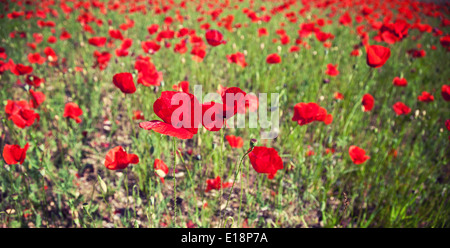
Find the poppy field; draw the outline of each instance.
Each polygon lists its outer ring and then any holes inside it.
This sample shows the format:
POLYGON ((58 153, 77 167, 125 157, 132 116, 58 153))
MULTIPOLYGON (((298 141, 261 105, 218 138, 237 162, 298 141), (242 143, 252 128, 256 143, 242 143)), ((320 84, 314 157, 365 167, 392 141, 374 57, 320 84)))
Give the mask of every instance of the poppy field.
POLYGON ((174 227, 352 228, 379 227, 449 227, 450 213, 450 3, 442 1, 386 0, 264 0, 0 0, 0 189, 0 228, 84 228, 139 227, 149 228, 174 227))

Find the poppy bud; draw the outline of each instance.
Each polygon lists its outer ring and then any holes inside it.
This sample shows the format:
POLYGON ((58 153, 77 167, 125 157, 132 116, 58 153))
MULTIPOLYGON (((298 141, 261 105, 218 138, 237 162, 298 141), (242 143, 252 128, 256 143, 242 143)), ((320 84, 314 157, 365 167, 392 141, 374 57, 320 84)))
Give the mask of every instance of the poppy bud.
POLYGON ((251 139, 250 142, 250 148, 252 148, 256 145, 257 141, 256 139, 251 139))

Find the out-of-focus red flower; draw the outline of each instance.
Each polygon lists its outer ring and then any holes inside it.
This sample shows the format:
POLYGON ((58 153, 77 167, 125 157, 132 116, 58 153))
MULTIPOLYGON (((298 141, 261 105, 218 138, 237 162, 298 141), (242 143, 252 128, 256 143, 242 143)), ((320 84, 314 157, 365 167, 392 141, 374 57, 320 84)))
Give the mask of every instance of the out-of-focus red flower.
POLYGON ((40 86, 44 81, 44 79, 42 79, 34 75, 27 75, 25 79, 25 81, 27 84, 36 88, 40 86))
POLYGON ((220 176, 218 176, 214 179, 206 179, 207 187, 205 191, 206 192, 208 192, 214 189, 218 190, 222 187, 223 188, 228 188, 232 186, 232 182, 228 182, 222 183, 221 180, 220 176))
POLYGON ((339 20, 339 23, 343 25, 351 25, 352 21, 351 17, 347 11, 339 20))
POLYGON ((445 101, 450 101, 450 85, 443 85, 441 89, 441 94, 445 101))
POLYGON ((425 91, 423 91, 421 95, 418 96, 418 100, 422 102, 430 102, 434 101, 434 96, 429 93, 425 91))
POLYGON ((281 57, 277 54, 276 53, 268 55, 266 59, 266 63, 271 64, 276 64, 281 63, 281 57))
POLYGON ((16 75, 18 76, 23 75, 30 74, 33 70, 34 69, 30 66, 26 66, 22 64, 16 64, 14 68, 10 71, 12 72, 16 75))
POLYGON ((163 78, 162 72, 158 72, 156 69, 155 65, 151 62, 149 57, 138 57, 135 63, 135 68, 138 72, 138 76, 137 83, 146 86, 146 87, 151 86, 159 86, 163 78))
POLYGON ((83 112, 79 106, 75 103, 71 102, 67 103, 66 103, 63 116, 64 117, 70 118, 75 120, 77 124, 78 123, 81 123, 82 120, 78 117, 80 116, 84 113, 83 112))
POLYGON ((445 121, 445 125, 448 131, 450 131, 450 119, 449 119, 445 121))
POLYGON ((60 40, 67 40, 71 38, 71 34, 65 30, 64 29, 61 33, 60 38, 60 40))
POLYGON ((244 68, 245 66, 246 68, 247 64, 245 61, 245 55, 243 53, 237 52, 237 53, 229 55, 226 55, 227 59, 229 63, 234 63, 244 68))
POLYGON ((390 57, 391 53, 390 49, 388 47, 384 47, 380 45, 367 45, 366 47, 367 59, 367 63, 370 67, 377 68, 382 67, 390 57))
POLYGON ((164 179, 167 174, 168 174, 169 170, 167 166, 163 161, 159 159, 155 159, 154 166, 155 173, 159 176, 162 183, 164 183, 164 179))
POLYGON ((151 35, 155 34, 158 30, 159 29, 159 25, 157 24, 154 24, 150 25, 147 29, 149 34, 151 35))
POLYGON ((242 148, 243 146, 243 139, 241 137, 232 135, 228 135, 225 137, 228 142, 232 148, 242 148))
POLYGON ((123 40, 123 36, 120 30, 116 30, 112 29, 108 31, 109 34, 111 38, 116 39, 123 40))
POLYGON ((136 87, 133 81, 133 77, 131 73, 123 72, 125 73, 118 73, 113 76, 113 81, 114 85, 118 88, 125 94, 131 94, 135 92, 136 91, 136 87))
POLYGON ((180 83, 176 84, 174 84, 172 88, 177 91, 181 91, 187 93, 189 93, 189 82, 187 81, 181 81, 180 83))
POLYGON ((393 85, 401 87, 406 87, 408 83, 406 79, 404 78, 395 77, 393 80, 393 85))
POLYGON ((261 147, 256 146, 248 155, 251 163, 256 172, 268 174, 268 179, 273 179, 275 175, 278 170, 283 169, 283 162, 277 151, 273 148, 261 147))
POLYGON ((367 156, 365 150, 357 146, 356 146, 353 145, 349 147, 349 153, 350 157, 354 164, 361 164, 370 159, 370 156, 367 156))
POLYGON ((5 145, 3 149, 3 157, 6 163, 7 164, 11 165, 20 163, 22 165, 26 157, 26 153, 28 148, 29 148, 29 144, 27 142, 23 149, 18 145, 13 145, 5 144, 5 145))
POLYGON ((365 94, 362 99, 362 103, 364 110, 364 112, 367 112, 372 110, 374 106, 374 100, 373 96, 369 94, 365 94))
POLYGON ((33 108, 37 108, 45 101, 46 97, 44 93, 35 91, 31 89, 30 88, 30 92, 29 90, 32 99, 30 101, 30 106, 33 108))
POLYGON ((27 101, 16 101, 8 100, 6 105, 5 108, 5 112, 8 118, 8 120, 12 120, 15 125, 20 128, 24 128, 33 124, 36 118, 39 122, 40 116, 32 110, 27 101))
POLYGON ((314 121, 319 121, 323 122, 327 125, 331 123, 333 118, 331 114, 327 114, 327 110, 319 106, 317 103, 312 102, 310 103, 297 103, 294 107, 294 115, 292 119, 292 121, 296 121, 299 125, 305 125, 314 121))
POLYGON ((261 28, 259 29, 258 30, 258 35, 259 37, 263 36, 267 36, 268 34, 267 29, 265 28, 261 28))
POLYGON ((58 39, 54 36, 50 36, 47 41, 47 42, 52 44, 56 42, 57 40, 58 39))
POLYGON ((103 47, 105 44, 107 40, 106 37, 94 37, 89 39, 88 38, 88 43, 94 46, 101 47, 103 47))
POLYGON ((153 41, 145 41, 141 43, 142 48, 146 54, 147 53, 153 54, 157 52, 161 47, 159 44, 153 41))
POLYGON ((223 34, 216 30, 207 30, 205 34, 205 37, 209 45, 214 46, 218 46, 222 44, 226 44, 226 42, 227 41, 223 40, 223 34))
POLYGON ((407 51, 407 55, 408 54, 413 58, 422 58, 426 56, 426 54, 425 50, 421 49, 423 50, 415 49, 411 49, 407 51))
POLYGON ((145 120, 143 112, 139 110, 137 110, 133 112, 133 120, 145 120))
POLYGON ((339 92, 335 92, 334 97, 336 100, 343 100, 344 98, 343 94, 339 92))
POLYGON ((335 65, 332 64, 328 64, 327 67, 326 74, 330 75, 331 76, 335 76, 339 75, 339 71, 337 69, 337 64, 335 65))
POLYGON ((43 57, 38 53, 31 53, 29 54, 28 55, 28 61, 32 64, 36 63, 40 65, 44 63, 46 61, 45 57, 43 57))
POLYGON ((125 168, 130 164, 135 164, 139 163, 139 159, 137 155, 133 154, 129 154, 124 150, 122 146, 118 146, 114 148, 110 150, 109 150, 105 158, 105 167, 110 170, 126 169, 125 168))
POLYGON ((395 111, 397 115, 405 115, 410 113, 411 111, 411 110, 408 106, 401 102, 396 102, 393 106, 393 110, 395 111))

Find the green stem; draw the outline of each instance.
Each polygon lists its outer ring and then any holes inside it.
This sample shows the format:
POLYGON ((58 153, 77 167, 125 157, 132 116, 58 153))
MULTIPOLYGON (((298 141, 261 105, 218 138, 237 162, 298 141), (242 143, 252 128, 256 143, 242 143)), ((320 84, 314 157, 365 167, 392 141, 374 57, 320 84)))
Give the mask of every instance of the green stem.
MULTIPOLYGON (((238 166, 239 166, 237 170, 235 172, 233 183, 231 188, 230 193, 225 206, 225 209, 227 209, 229 201, 231 197, 231 195, 233 191, 236 179, 239 171, 240 171, 243 160, 253 149, 254 148, 250 148, 241 158, 238 166)), ((240 207, 239 210, 238 216, 240 216, 240 207)), ((242 192, 242 187, 241 189, 241 194, 242 192)))

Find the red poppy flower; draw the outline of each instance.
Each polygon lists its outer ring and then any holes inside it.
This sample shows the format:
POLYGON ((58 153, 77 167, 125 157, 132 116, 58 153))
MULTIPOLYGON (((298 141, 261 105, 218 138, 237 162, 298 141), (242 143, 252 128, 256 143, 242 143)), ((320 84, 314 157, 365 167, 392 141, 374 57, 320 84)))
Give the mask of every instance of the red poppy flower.
POLYGON ((238 108, 238 113, 243 114, 245 114, 247 111, 248 110, 251 112, 256 112, 259 106, 259 102, 258 98, 255 94, 251 93, 245 95, 245 108, 238 108))
POLYGON ((60 36, 60 40, 66 40, 71 38, 71 34, 65 30, 63 30, 60 36))
POLYGON ((267 36, 268 34, 267 29, 265 28, 261 28, 259 29, 258 30, 258 35, 259 37, 263 36, 267 36))
POLYGON ((292 46, 289 50, 290 53, 296 52, 300 51, 300 47, 293 45, 295 46, 292 46))
POLYGON ((314 121, 319 121, 323 122, 327 125, 331 123, 333 118, 331 114, 327 114, 327 110, 319 106, 318 104, 312 102, 310 103, 297 103, 294 107, 294 115, 292 119, 292 121, 296 121, 299 125, 305 125, 314 121))
POLYGON ((350 25, 352 22, 351 16, 350 16, 348 12, 347 12, 339 19, 339 23, 343 25, 350 25))
POLYGON ((365 94, 362 99, 362 103, 364 111, 365 112, 371 111, 373 109, 374 105, 374 100, 373 96, 369 94, 365 94))
POLYGON ((276 53, 268 55, 266 59, 266 63, 271 64, 276 64, 281 63, 281 57, 277 54, 276 53))
POLYGON ((16 64, 16 66, 11 70, 14 74, 18 76, 21 75, 25 75, 31 73, 33 70, 34 69, 30 66, 26 66, 22 64, 16 64))
POLYGON ((24 128, 33 124, 36 118, 37 118, 38 122, 40 118, 39 114, 35 113, 34 110, 32 110, 27 101, 16 101, 8 100, 6 105, 5 108, 5 112, 9 120, 12 120, 15 125, 20 128, 24 128))
POLYGON ((159 133, 179 138, 180 139, 191 139, 198 131, 198 127, 201 121, 201 117, 195 116, 196 111, 194 109, 200 109, 200 104, 195 96, 189 93, 170 91, 163 91, 160 97, 154 102, 153 107, 154 113, 164 121, 155 120, 146 122, 142 122, 138 125, 145 130, 152 130, 159 133))
POLYGON ((234 63, 244 68, 245 66, 246 68, 247 64, 245 61, 245 55, 243 53, 237 52, 237 53, 229 55, 226 55, 227 59, 229 63, 234 63))
POLYGON ((158 42, 163 40, 164 39, 173 39, 175 35, 175 32, 171 30, 167 29, 169 30, 164 30, 158 33, 157 37, 156 38, 156 39, 158 42))
POLYGON ((334 97, 336 100, 343 100, 344 98, 343 94, 339 92, 335 92, 334 97))
POLYGON ((107 40, 106 37, 95 37, 88 39, 88 43, 94 46, 100 47, 104 46, 107 40))
POLYGON ((420 96, 418 96, 418 100, 422 102, 430 102, 434 101, 434 96, 429 93, 425 91, 424 90, 420 96))
POLYGON ((137 90, 133 81, 133 77, 131 73, 123 72, 125 73, 119 73, 114 75, 113 78, 113 82, 116 87, 120 89, 123 93, 127 94, 131 94, 135 92, 137 90))
POLYGON ((209 191, 214 189, 218 190, 222 187, 223 188, 228 188, 232 186, 232 184, 233 183, 229 182, 222 183, 221 180, 220 176, 218 176, 214 179, 208 179, 206 180, 207 184, 207 188, 206 188, 205 192, 209 192, 209 191))
POLYGON ((158 72, 154 64, 150 62, 150 58, 148 57, 138 57, 138 58, 135 63, 135 68, 138 72, 138 76, 137 83, 148 87, 149 86, 159 86, 161 82, 163 79, 162 72, 158 72))
POLYGON ((135 164, 139 163, 139 159, 137 155, 133 154, 129 154, 124 150, 122 146, 118 146, 114 148, 110 150, 109 150, 105 158, 105 167, 110 170, 115 170, 127 168, 129 164, 135 164))
POLYGON ((36 87, 36 88, 40 86, 44 81, 44 79, 42 79, 34 75, 27 75, 25 79, 25 81, 28 85, 36 87))
POLYGON ((335 76, 339 75, 339 71, 337 69, 337 63, 336 65, 328 64, 327 67, 326 74, 330 75, 331 76, 335 76))
POLYGON ((367 63, 370 67, 377 68, 378 68, 384 65, 389 58, 391 53, 390 49, 388 47, 384 47, 379 45, 367 45, 366 47, 367 59, 367 63))
POLYGON ((212 102, 206 102, 202 104, 202 124, 208 131, 217 132, 223 127, 224 123, 224 114, 226 118, 226 113, 224 110, 224 105, 220 103, 212 102))
POLYGON ((66 103, 64 111, 63 117, 67 117, 75 120, 76 122, 77 123, 81 123, 82 120, 78 117, 80 116, 84 113, 83 112, 76 103, 70 102, 68 103, 66 103))
POLYGON ((393 85, 401 87, 406 87, 408 83, 406 79, 404 78, 395 77, 393 80, 393 85))
POLYGON ((360 50, 359 49, 356 49, 352 50, 353 51, 349 54, 352 56, 356 57, 360 55, 360 50))
POLYGON ((28 61, 32 64, 36 63, 40 65, 44 63, 46 61, 45 57, 43 57, 38 53, 31 53, 29 54, 28 55, 28 61))
POLYGON ((27 142, 23 149, 18 145, 11 145, 5 144, 5 145, 3 149, 3 157, 6 163, 7 164, 11 165, 20 163, 22 165, 26 157, 26 153, 28 148, 29 148, 29 144, 27 142))
POLYGON ((188 50, 187 46, 186 45, 186 40, 181 40, 179 43, 175 44, 174 49, 175 52, 178 53, 183 54, 187 52, 188 50))
POLYGON ((232 148, 242 148, 243 146, 243 139, 241 137, 232 135, 228 135, 225 137, 226 139, 229 143, 232 148))
POLYGON ((450 131, 450 119, 448 119, 447 121, 446 119, 445 125, 448 131, 450 131))
POLYGON ((112 29, 110 31, 109 29, 109 34, 111 38, 116 39, 123 40, 123 36, 120 30, 116 30, 112 29))
POLYGON ((131 39, 124 39, 122 42, 121 47, 120 45, 120 49, 125 50, 131 47, 132 46, 133 40, 131 39))
POLYGON ((154 166, 155 173, 159 176, 162 183, 164 183, 164 179, 167 174, 168 174, 169 170, 167 166, 163 161, 159 159, 155 159, 154 166))
POLYGON ((57 40, 58 39, 54 36, 50 36, 47 41, 47 42, 52 44, 56 42, 57 40))
POLYGON ((94 51, 94 54, 93 54, 97 61, 96 60, 97 64, 94 67, 98 66, 100 70, 104 70, 108 65, 109 62, 111 58, 111 54, 110 53, 106 51, 104 52, 94 51))
POLYGON ((189 82, 187 81, 181 81, 180 83, 176 84, 174 84, 172 88, 177 91, 181 91, 187 93, 189 93, 189 82))
POLYGON ((159 44, 153 41, 145 41, 141 43, 142 48, 146 54, 147 53, 153 54, 157 52, 161 47, 159 44))
POLYGON ((151 35, 155 34, 158 30, 159 29, 159 25, 157 24, 153 24, 147 28, 149 34, 151 35))
POLYGON ((277 151, 273 148, 261 147, 254 147, 252 151, 248 155, 251 163, 256 172, 268 174, 268 179, 273 179, 277 171, 278 170, 283 169, 283 162, 277 151))
POLYGON ((349 154, 354 164, 361 164, 370 159, 370 156, 367 156, 365 150, 359 147, 353 145, 349 147, 349 154))
POLYGON ((222 100, 224 109, 223 112, 223 117, 228 119, 235 115, 239 112, 240 113, 245 113, 246 99, 246 92, 242 91, 240 88, 236 87, 230 87, 223 91, 221 95, 222 100))
POLYGON ((205 37, 209 45, 214 46, 218 46, 222 44, 226 44, 226 42, 227 41, 223 40, 223 34, 216 30, 207 30, 205 34, 205 37))
POLYGON ((44 47, 44 52, 46 55, 47 59, 51 62, 56 62, 58 59, 56 52, 51 48, 50 47, 46 47, 45 49, 44 47))
POLYGON ((413 58, 421 58, 426 56, 426 54, 425 50, 411 49, 407 51, 407 55, 408 54, 413 58))
POLYGON ((133 120, 145 120, 144 116, 142 111, 138 110, 137 110, 133 112, 133 120))
POLYGON ((398 102, 393 105, 393 108, 397 115, 403 115, 401 114, 405 115, 410 113, 411 111, 411 110, 408 106, 401 102, 398 102))
POLYGON ((445 101, 450 101, 450 85, 443 85, 441 89, 441 94, 445 101))
POLYGON ((46 97, 44 93, 35 91, 31 89, 29 91, 32 98, 30 101, 30 105, 32 108, 36 108, 45 101, 46 97))
POLYGON ((197 47, 193 47, 190 54, 192 54, 192 60, 196 61, 197 62, 202 62, 205 56, 206 56, 206 52, 203 48, 197 47))

